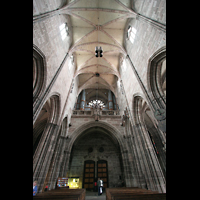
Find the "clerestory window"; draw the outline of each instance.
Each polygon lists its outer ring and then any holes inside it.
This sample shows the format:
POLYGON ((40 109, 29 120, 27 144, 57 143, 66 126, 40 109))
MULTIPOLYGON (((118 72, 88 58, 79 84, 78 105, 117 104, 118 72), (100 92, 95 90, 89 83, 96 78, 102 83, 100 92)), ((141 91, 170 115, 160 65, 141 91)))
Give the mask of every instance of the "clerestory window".
POLYGON ((63 23, 63 24, 59 26, 60 31, 62 40, 64 40, 68 34, 68 28, 67 23, 63 23))
POLYGON ((128 31, 128 38, 131 42, 133 45, 133 41, 134 42, 137 30, 133 27, 129 26, 128 31))

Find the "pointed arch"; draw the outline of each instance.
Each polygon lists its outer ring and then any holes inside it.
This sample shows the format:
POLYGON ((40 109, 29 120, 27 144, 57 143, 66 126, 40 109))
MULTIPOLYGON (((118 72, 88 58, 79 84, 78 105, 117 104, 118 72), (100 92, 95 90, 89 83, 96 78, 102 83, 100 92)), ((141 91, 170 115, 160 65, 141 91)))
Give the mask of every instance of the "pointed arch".
POLYGON ((96 127, 100 127, 106 130, 111 137, 115 140, 117 140, 119 144, 121 149, 125 148, 125 145, 123 141, 122 140, 122 134, 120 133, 118 129, 113 126, 112 125, 102 121, 97 121, 99 122, 93 121, 93 122, 89 122, 82 125, 76 128, 73 133, 70 134, 71 141, 70 142, 68 147, 68 150, 72 150, 71 149, 73 145, 73 144, 78 137, 79 136, 86 130, 90 128, 96 127))
POLYGON ((57 124, 58 122, 60 111, 60 104, 59 95, 53 94, 52 96, 47 99, 40 112, 34 124, 33 125, 33 145, 34 150, 33 154, 36 151, 37 147, 40 148, 40 139, 38 138, 42 138, 46 133, 45 133, 47 128, 49 124, 57 124), (37 144, 36 142, 37 140, 37 144))
POLYGON ((166 75, 166 71, 165 70, 162 76, 161 71, 161 70, 163 62, 166 60, 166 45, 158 50, 150 57, 148 65, 147 74, 147 87, 150 95, 153 100, 155 100, 159 107, 165 109, 166 107, 166 96, 162 88, 163 82, 162 80, 165 80, 166 75))
MULTIPOLYGON (((60 95, 57 93, 52 93, 50 97, 48 97, 44 104, 43 109, 44 107, 47 111, 48 116, 45 118, 47 119, 46 124, 42 127, 45 128, 41 132, 40 140, 35 148, 35 151, 33 157, 33 179, 37 179, 38 181, 38 192, 41 192, 44 188, 44 182, 47 176, 48 171, 55 147, 55 138, 57 137, 57 133, 59 126, 57 125, 59 120, 60 114, 60 95)), ((38 120, 42 120, 42 116, 40 119, 40 115, 39 115, 34 125, 40 124, 39 122, 37 123, 38 120)), ((37 134, 35 133, 33 132, 33 134, 37 134)))
POLYGON ((33 105, 35 104, 36 100, 40 97, 43 92, 46 85, 46 78, 47 74, 46 63, 45 55, 43 53, 37 46, 33 44, 33 105))
POLYGON ((72 133, 68 135, 69 139, 68 145, 66 146, 65 151, 67 153, 67 157, 65 159, 64 163, 66 163, 65 166, 65 170, 64 168, 63 174, 66 174, 68 165, 69 159, 73 145, 77 138, 84 132, 88 129, 95 127, 98 127, 103 129, 106 130, 108 136, 112 138, 113 140, 118 142, 121 152, 123 152, 126 150, 126 146, 123 141, 123 137, 119 130, 113 126, 105 122, 101 121, 96 122, 96 121, 91 122, 91 121, 86 123, 82 125, 81 125, 75 129, 72 133))
POLYGON ((135 131, 138 136, 136 139, 137 147, 138 151, 138 155, 140 162, 141 167, 144 178, 144 181, 148 188, 154 191, 165 192, 166 192, 166 186, 165 171, 163 166, 165 166, 165 156, 162 151, 162 141, 157 127, 153 127, 153 123, 149 117, 148 119, 144 112, 148 107, 150 111, 150 108, 144 98, 142 98, 142 95, 136 94, 133 97, 133 122, 135 131), (159 147, 159 152, 163 154, 161 160, 156 154, 156 153, 153 142, 152 141, 152 137, 153 135, 153 139, 157 139, 157 147, 159 147), (154 128, 152 132, 152 127, 154 128), (145 123, 150 123, 151 124, 147 124, 145 123), (152 177, 154 177, 153 179, 152 181, 152 177))

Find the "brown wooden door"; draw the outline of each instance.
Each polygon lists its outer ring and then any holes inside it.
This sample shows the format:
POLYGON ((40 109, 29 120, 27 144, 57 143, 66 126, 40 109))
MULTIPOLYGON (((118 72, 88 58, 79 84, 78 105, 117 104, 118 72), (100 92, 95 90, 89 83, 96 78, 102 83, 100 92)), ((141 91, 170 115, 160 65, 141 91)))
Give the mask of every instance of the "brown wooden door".
POLYGON ((101 178, 103 181, 103 188, 107 188, 108 186, 108 176, 107 165, 107 161, 105 161, 101 160, 103 161, 98 161, 97 164, 97 168, 98 178, 101 178))
POLYGON ((94 187, 95 170, 95 162, 93 161, 85 161, 84 170, 84 175, 83 188, 88 189, 93 189, 94 187))

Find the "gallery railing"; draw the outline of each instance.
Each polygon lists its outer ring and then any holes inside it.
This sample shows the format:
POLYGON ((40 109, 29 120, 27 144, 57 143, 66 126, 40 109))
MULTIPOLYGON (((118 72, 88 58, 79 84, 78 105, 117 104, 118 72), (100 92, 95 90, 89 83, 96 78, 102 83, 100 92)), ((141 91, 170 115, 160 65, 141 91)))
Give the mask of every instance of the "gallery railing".
MULTIPOLYGON (((81 110, 73 110, 73 115, 87 115, 85 116, 91 115, 91 116, 96 114, 97 112, 94 111, 96 110, 83 110, 85 111, 81 110)), ((100 110, 98 113, 98 115, 104 116, 115 115, 119 115, 119 110, 100 110)))

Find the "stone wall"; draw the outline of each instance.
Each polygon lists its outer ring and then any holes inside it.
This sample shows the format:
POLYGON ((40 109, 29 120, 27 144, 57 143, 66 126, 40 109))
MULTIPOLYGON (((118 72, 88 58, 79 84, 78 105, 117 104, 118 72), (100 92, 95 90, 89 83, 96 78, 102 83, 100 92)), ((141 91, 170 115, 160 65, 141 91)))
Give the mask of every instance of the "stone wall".
MULTIPOLYGON (((72 33, 71 22, 69 16, 65 15, 56 15, 49 17, 44 20, 39 20, 33 23, 33 44, 42 51, 45 57, 46 67, 47 68, 46 73, 46 83, 44 91, 48 93, 44 98, 39 101, 44 105, 47 100, 54 94, 59 95, 60 104, 60 108, 61 112, 60 113, 66 116, 66 113, 62 113, 66 100, 68 100, 68 93, 71 88, 72 81, 75 70, 75 65, 72 65, 70 55, 66 57, 67 54, 71 45, 72 39, 72 33), (68 23, 67 24, 69 28, 69 33, 64 40, 62 40, 60 31, 59 26, 64 23, 68 23), (55 75, 59 71, 58 77, 55 75), (47 87, 51 87, 50 91, 47 87)), ((52 0, 51 2, 43 1, 33 1, 33 16, 54 10, 63 5, 64 1, 56 1, 52 0)), ((70 104, 65 107, 71 116, 71 110, 73 109, 73 105, 76 97, 76 93, 74 98, 69 98, 70 104)), ((74 88, 77 87, 76 80, 75 82, 74 88)), ((40 105, 39 111, 42 107, 40 105)))
MULTIPOLYGON (((128 55, 129 55, 132 62, 146 90, 148 89, 148 76, 149 76, 148 72, 149 60, 153 54, 161 48, 166 46, 166 32, 162 30, 148 22, 144 20, 140 17, 136 17, 131 19, 127 22, 124 34, 124 45, 128 55), (127 37, 127 33, 129 26, 133 27, 137 30, 134 41, 132 44, 127 37)), ((124 84, 124 88, 127 98, 129 105, 130 110, 133 111, 133 95, 138 94, 142 95, 143 98, 149 103, 142 88, 137 79, 134 73, 131 65, 127 58, 124 58, 124 66, 120 65, 120 74, 124 84), (127 80, 131 80, 131 85, 129 81, 124 81, 127 80)), ((133 1, 133 7, 137 13, 142 14, 141 15, 151 19, 162 24, 166 24, 166 3, 164 0, 154 1, 148 0, 150 1, 133 1)))
POLYGON ((47 87, 50 82, 55 74, 65 56, 68 51, 71 44, 71 34, 73 33, 69 33, 69 37, 68 35, 65 39, 66 40, 62 40, 59 27, 62 23, 70 23, 69 18, 65 15, 56 15, 45 20, 37 22, 33 24, 33 44, 35 44, 44 54, 46 59, 47 65, 47 87))
MULTIPOLYGON (((71 119, 71 123, 72 125, 69 129, 69 133, 68 131, 69 137, 73 137, 73 135, 72 135, 75 130, 79 127, 85 124, 86 123, 90 122, 94 122, 95 120, 94 116, 76 116, 72 115, 71 119)), ((100 116, 100 121, 103 122, 107 123, 115 127, 119 130, 122 135, 124 134, 124 129, 121 125, 122 119, 121 121, 121 116, 100 116)))
POLYGON ((132 3, 133 10, 147 17, 159 22, 166 24, 166 0, 159 0, 153 1, 155 0, 133 0, 132 3))
POLYGON ((33 16, 41 14, 52 11, 53 10, 55 10, 63 6, 64 4, 65 6, 66 0, 41 0, 43 1, 39 0, 35 0, 34 2, 33 0, 33 16))

